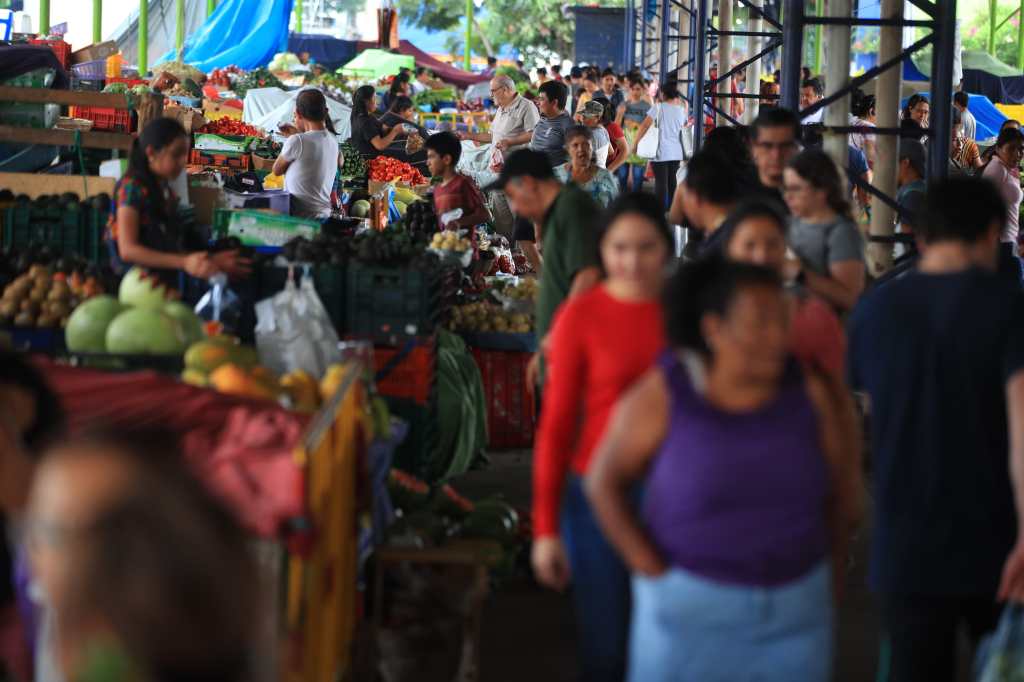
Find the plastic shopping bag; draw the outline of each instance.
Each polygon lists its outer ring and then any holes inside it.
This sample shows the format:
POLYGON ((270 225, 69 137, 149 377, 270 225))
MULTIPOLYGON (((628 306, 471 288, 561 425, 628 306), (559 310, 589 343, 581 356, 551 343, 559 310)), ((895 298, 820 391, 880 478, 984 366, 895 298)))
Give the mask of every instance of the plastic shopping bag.
POLYGON ((974 665, 974 681, 979 682, 1024 682, 1024 606, 1017 604, 1008 604, 1004 608, 999 624, 995 633, 982 642, 978 648, 974 665))
POLYGON ((195 308, 195 313, 202 319, 208 322, 219 322, 225 331, 233 332, 238 329, 243 311, 242 304, 238 297, 228 286, 228 277, 222 273, 212 276, 209 281, 210 288, 202 297, 195 308))
POLYGON ((339 339, 328 314, 314 288, 312 278, 307 271, 303 274, 300 285, 296 286, 292 269, 283 291, 268 299, 258 302, 256 306, 257 323, 255 329, 256 343, 261 363, 279 375, 302 369, 315 377, 323 376, 328 366, 340 360, 339 339))

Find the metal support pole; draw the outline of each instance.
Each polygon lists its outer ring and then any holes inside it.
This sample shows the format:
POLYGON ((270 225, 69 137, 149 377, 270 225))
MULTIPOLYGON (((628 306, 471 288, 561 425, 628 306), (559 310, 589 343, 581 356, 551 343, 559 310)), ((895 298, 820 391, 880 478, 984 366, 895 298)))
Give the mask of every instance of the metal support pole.
MULTIPOLYGON (((883 71, 878 77, 876 88, 877 127, 882 128, 897 128, 899 124, 899 111, 902 70, 899 66, 883 71)), ((895 196, 897 187, 898 137, 891 135, 876 135, 876 160, 874 171, 873 183, 880 191, 889 196, 895 196)), ((894 233, 894 210, 884 202, 872 199, 871 236, 889 237, 894 233)), ((879 62, 884 62, 898 57, 902 47, 902 29, 897 26, 884 26, 880 30, 879 62)), ((870 273, 875 276, 881 275, 892 267, 892 245, 872 243, 867 248, 867 262, 870 273)), ((903 0, 882 0, 880 14, 884 18, 903 19, 903 0)))
POLYGON ((1024 70, 1024 20, 1020 20, 1024 15, 1024 0, 1021 0, 1021 4, 1018 10, 1018 58, 1017 65, 1019 70, 1024 70))
POLYGON ((987 52, 991 55, 995 55, 995 35, 997 30, 996 19, 997 21, 998 4, 998 0, 989 0, 989 28, 987 46, 987 52))
POLYGON ((681 88, 681 94, 688 100, 690 105, 689 109, 693 112, 692 99, 690 95, 692 76, 692 45, 693 41, 692 20, 692 2, 686 1, 685 6, 688 11, 679 11, 679 18, 680 48, 677 54, 677 61, 678 75, 680 82, 686 84, 685 88, 681 88), (683 47, 687 51, 683 57, 683 47))
POLYGON ((945 177, 948 173, 952 123, 952 78, 955 44, 956 0, 945 0, 936 4, 935 26, 936 38, 933 52, 931 82, 932 105, 929 126, 933 133, 930 143, 929 155, 929 179, 934 180, 945 177))
POLYGON ((148 31, 149 27, 148 18, 148 8, 149 0, 140 0, 139 5, 138 30, 138 54, 137 59, 139 75, 144 79, 148 71, 148 31))
POLYGON ((641 70, 645 70, 647 66, 648 34, 648 3, 652 0, 641 0, 641 24, 640 47, 640 61, 639 66, 641 70))
POLYGON ((697 7, 694 52, 694 99, 695 105, 692 112, 694 123, 694 151, 699 150, 702 146, 704 134, 704 97, 707 70, 706 59, 707 51, 705 46, 708 38, 708 3, 712 0, 696 0, 697 7))
POLYGON ((473 15, 474 9, 473 0, 466 0, 466 4, 465 11, 466 15, 465 38, 464 69, 471 72, 472 29, 473 15))
POLYGON ((39 23, 38 32, 43 35, 48 34, 50 26, 50 0, 39 0, 39 23))
POLYGON ((102 0, 93 0, 93 14, 92 35, 93 45, 102 42, 102 0))
POLYGON ((784 15, 783 28, 783 60, 781 94, 781 106, 795 111, 799 110, 803 45, 803 28, 804 6, 803 0, 783 0, 784 15))
POLYGON ((176 0, 176 52, 178 61, 183 61, 183 49, 185 37, 185 0, 176 0))
MULTIPOLYGON (((826 82, 829 89, 837 91, 845 87, 849 81, 850 63, 851 29, 849 25, 830 25, 827 30, 828 49, 826 64, 826 82)), ((841 134, 830 133, 825 136, 824 149, 831 157, 841 172, 846 170, 848 163, 848 138, 845 133, 841 134)), ((827 126, 840 126, 849 124, 850 96, 846 95, 832 103, 825 109, 824 122, 827 126)), ((829 11, 831 15, 843 18, 849 18, 851 14, 851 0, 829 0, 829 11)))
POLYGON ((303 0, 296 0, 294 5, 295 25, 295 31, 300 34, 303 30, 303 21, 304 5, 303 0))
MULTIPOLYGON (((756 59, 747 68, 746 74, 747 92, 753 94, 759 94, 760 90, 761 67, 763 59, 756 59)), ((761 8, 762 4, 761 0, 753 0, 752 4, 755 9, 751 9, 749 13, 749 31, 756 33, 763 30, 763 22, 761 16, 756 10, 761 8)), ((758 115, 759 105, 759 99, 751 99, 746 102, 743 121, 746 125, 750 125, 758 115)), ((758 36, 749 39, 750 50, 747 58, 752 58, 763 50, 763 38, 758 36)))
POLYGON ((660 81, 663 83, 668 80, 670 69, 668 58, 669 52, 670 5, 670 0, 662 0, 661 4, 660 19, 660 38, 659 65, 660 81))
POLYGON ((634 0, 627 0, 624 13, 624 34, 625 38, 623 48, 623 59, 621 72, 625 72, 629 70, 633 63, 633 53, 635 41, 635 19, 634 0))
MULTIPOLYGON (((719 34, 719 58, 717 75, 719 79, 730 71, 732 40, 732 36, 728 34, 719 34)), ((719 30, 727 32, 732 31, 732 6, 733 0, 719 0, 719 30)), ((731 100, 715 100, 717 106, 722 109, 730 109, 731 100)), ((723 126, 728 124, 727 119, 719 113, 716 117, 716 125, 723 126)), ((724 92, 731 92, 731 78, 727 78, 724 83, 724 92)))
POLYGON ((207 0, 207 17, 212 15, 216 9, 217 5, 217 0, 207 0))

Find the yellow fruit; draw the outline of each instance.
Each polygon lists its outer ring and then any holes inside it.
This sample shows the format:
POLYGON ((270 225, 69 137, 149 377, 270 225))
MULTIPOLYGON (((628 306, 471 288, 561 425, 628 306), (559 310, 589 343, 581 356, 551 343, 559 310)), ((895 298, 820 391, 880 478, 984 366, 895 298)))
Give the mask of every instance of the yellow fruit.
POLYGON ((297 370, 282 377, 280 384, 287 394, 291 397, 294 409, 301 412, 315 412, 320 406, 319 388, 313 377, 303 370, 297 370))
POLYGON ((194 369, 185 369, 183 372, 181 377, 183 382, 190 385, 204 388, 209 386, 209 378, 203 373, 194 369))
POLYGON ((235 364, 225 364, 214 371, 210 376, 210 384, 217 390, 226 394, 268 400, 277 400, 277 392, 271 387, 247 373, 245 369, 235 364))
POLYGON ((347 372, 347 366, 340 364, 334 364, 329 367, 320 383, 320 397, 325 402, 329 400, 338 390, 344 377, 347 372))
POLYGON ((184 357, 185 368, 195 370, 203 374, 208 374, 225 364, 231 361, 233 347, 210 339, 193 344, 187 350, 184 357))
POLYGON ((277 383, 277 378, 271 370, 263 366, 255 366, 250 371, 250 375, 255 379, 264 383, 277 383))

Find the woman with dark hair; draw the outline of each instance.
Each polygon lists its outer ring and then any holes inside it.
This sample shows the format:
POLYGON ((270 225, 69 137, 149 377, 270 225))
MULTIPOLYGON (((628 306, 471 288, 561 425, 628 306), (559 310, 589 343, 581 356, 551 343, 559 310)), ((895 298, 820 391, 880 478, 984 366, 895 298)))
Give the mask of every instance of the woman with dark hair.
POLYGON ((586 192, 604 209, 619 195, 619 188, 615 177, 606 169, 598 166, 594 157, 594 151, 590 129, 584 126, 577 125, 568 129, 565 134, 566 148, 569 158, 568 162, 555 168, 555 176, 563 183, 573 182, 586 192))
POLYGON ((543 585, 560 591, 572 583, 583 680, 620 682, 624 677, 629 615, 628 570, 600 532, 582 490, 581 477, 587 473, 593 451, 602 436, 617 400, 635 379, 648 370, 665 345, 659 298, 674 244, 660 205, 650 194, 632 193, 613 202, 600 229, 599 244, 605 278, 597 288, 564 303, 551 334, 548 377, 536 445, 534 473, 534 536, 532 561, 536 577, 543 585))
POLYGON ((177 289, 179 270, 192 276, 205 279, 219 271, 240 275, 248 270, 248 261, 239 257, 237 250, 211 254, 205 251, 184 252, 185 236, 181 231, 177 213, 178 199, 168 184, 181 175, 187 162, 190 141, 183 127, 173 119, 160 117, 150 122, 133 142, 127 170, 115 187, 114 208, 108 222, 108 237, 114 259, 126 267, 134 265, 145 267, 168 287, 177 289))
POLYGON ((1017 283, 1021 281, 1021 264, 1018 254, 1019 226, 1019 211, 1024 196, 1020 184, 1020 166, 1024 150, 1024 135, 1019 128, 1005 127, 999 134, 994 146, 995 152, 985 169, 982 176, 992 181, 998 187, 1006 205, 1006 220, 1000 239, 999 270, 1012 276, 1017 283))
MULTIPOLYGON (((381 117, 381 121, 387 126, 410 126, 414 127, 419 135, 425 140, 429 135, 429 132, 417 123, 417 111, 412 99, 406 96, 399 96, 393 100, 387 112, 381 117)), ((406 128, 407 133, 411 128, 406 128)))
POLYGON ((331 196, 336 176, 342 160, 334 127, 329 115, 326 99, 321 91, 314 89, 300 91, 296 99, 295 126, 282 131, 287 138, 280 154, 273 167, 275 175, 284 176, 284 188, 290 195, 292 215, 324 221, 332 216, 331 196))
MULTIPOLYGON (((731 261, 769 267, 783 277, 786 264, 788 217, 782 207, 769 200, 757 198, 746 201, 738 206, 720 228, 721 254, 716 254, 731 261)), ((791 318, 790 351, 798 360, 828 373, 842 382, 846 342, 842 326, 832 308, 820 298, 797 285, 787 287, 791 318)))
MULTIPOLYGON (((629 149, 625 134, 620 125, 615 122, 614 110, 611 102, 601 94, 592 100, 603 107, 601 117, 597 125, 602 126, 609 136, 610 144, 604 167, 608 169, 610 173, 616 174, 619 168, 626 163, 629 149)), ((584 122, 590 127, 592 121, 585 119, 584 122)))
MULTIPOLYGON (((853 125, 868 127, 877 127, 876 99, 874 95, 866 95, 862 93, 852 107, 853 125)), ((875 155, 875 135, 870 133, 852 133, 849 138, 850 145, 864 153, 870 169, 874 169, 875 155)))
POLYGON ((403 131, 401 126, 387 127, 374 114, 377 110, 377 104, 376 93, 373 86, 365 85, 358 88, 353 95, 353 103, 351 117, 352 140, 362 156, 367 159, 375 158, 388 148, 403 131))
POLYGON ((621 126, 625 134, 628 145, 626 163, 619 167, 618 177, 621 191, 625 192, 629 189, 640 192, 644 183, 644 174, 647 164, 647 160, 637 156, 633 150, 638 139, 637 132, 644 121, 653 105, 649 100, 643 80, 638 75, 630 77, 627 99, 617 109, 615 122, 621 126))
POLYGON ((788 355, 788 308, 778 273, 767 268, 709 258, 682 266, 667 284, 663 297, 668 350, 621 398, 586 476, 585 491, 605 534, 632 571, 632 604, 628 682, 659 680, 699 682, 709 679, 824 682, 831 679, 834 625, 833 571, 829 558, 835 538, 846 536, 859 514, 859 490, 851 473, 858 465, 855 443, 844 438, 838 390, 826 375, 804 371, 788 355), (629 493, 640 480, 645 484, 641 513, 636 514, 629 493))
POLYGON ((927 143, 927 129, 929 125, 930 105, 928 100, 924 95, 914 94, 908 99, 906 107, 902 110, 900 126, 901 131, 900 136, 904 138, 917 139, 923 143, 927 143))
POLYGON ((658 147, 656 156, 652 160, 656 189, 655 193, 667 211, 676 189, 676 175, 683 157, 682 133, 687 121, 687 111, 675 82, 666 82, 660 89, 659 102, 653 107, 639 127, 633 147, 633 153, 649 128, 656 125, 658 130, 658 147))
POLYGON ((824 151, 812 147, 792 158, 784 171, 784 198, 794 217, 790 227, 789 243, 798 258, 787 263, 787 275, 827 301, 840 312, 850 311, 865 287, 865 266, 863 256, 863 239, 852 218, 846 188, 834 163, 824 151))

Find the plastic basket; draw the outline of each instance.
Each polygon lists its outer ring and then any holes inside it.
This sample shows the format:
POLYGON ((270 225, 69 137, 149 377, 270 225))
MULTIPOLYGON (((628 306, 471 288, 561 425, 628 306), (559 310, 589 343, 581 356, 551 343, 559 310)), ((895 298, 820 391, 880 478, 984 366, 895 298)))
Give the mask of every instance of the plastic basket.
POLYGON ((197 98, 185 96, 170 96, 167 98, 185 107, 196 108, 201 108, 202 104, 202 98, 197 98))
POLYGON ((440 321, 442 306, 442 286, 444 279, 444 271, 428 273, 416 270, 376 267, 352 264, 348 270, 347 307, 347 331, 354 334, 374 337, 389 336, 415 336, 432 334, 440 321))
POLYGON ((0 328, 0 333, 5 333, 10 336, 13 347, 18 350, 38 353, 53 354, 62 352, 65 347, 64 329, 10 326, 4 326, 0 328))
POLYGON ((239 170, 249 170, 251 163, 251 156, 247 153, 241 153, 218 151, 205 151, 197 149, 193 149, 190 158, 190 164, 196 166, 203 166, 218 167, 239 170))
POLYGON ((122 83, 131 88, 141 85, 148 85, 148 81, 143 79, 126 77, 109 77, 105 79, 108 85, 116 83, 122 83))
POLYGON ((73 75, 71 77, 71 89, 77 91, 100 92, 105 88, 105 81, 101 79, 86 79, 73 75))
POLYGON ((424 339, 413 338, 401 347, 375 346, 374 353, 376 386, 379 393, 385 396, 410 400, 420 405, 427 405, 436 398, 436 339, 431 337, 424 339))
POLYGON ((282 246, 294 237, 301 236, 311 240, 319 232, 321 225, 315 221, 253 210, 237 210, 215 209, 214 213, 212 235, 216 238, 230 236, 238 237, 244 244, 252 246, 282 246))
POLYGON ((85 209, 66 210, 57 203, 43 208, 33 204, 16 204, 6 209, 4 221, 2 242, 4 246, 22 249, 31 245, 46 246, 56 253, 64 255, 83 255, 84 249, 82 223, 82 215, 85 209))
POLYGON ((103 80, 106 76, 106 59, 89 61, 76 64, 71 66, 72 73, 79 78, 93 80, 103 80))
POLYGON ((32 39, 29 44, 45 46, 49 47, 54 52, 63 69, 67 70, 69 66, 72 49, 70 44, 62 40, 32 39))
POLYGON ((488 445, 492 449, 526 448, 533 445, 535 427, 535 403, 526 381, 526 369, 532 354, 519 352, 493 351, 474 349, 473 354, 481 373, 487 410, 487 418, 489 441, 488 445))
POLYGON ((195 133, 193 148, 199 150, 210 152, 234 152, 243 153, 248 151, 256 138, 249 136, 220 135, 209 133, 195 133))
POLYGON ((133 119, 131 111, 119 109, 77 106, 70 106, 70 117, 85 119, 93 121, 93 130, 127 133, 133 132, 133 119))

